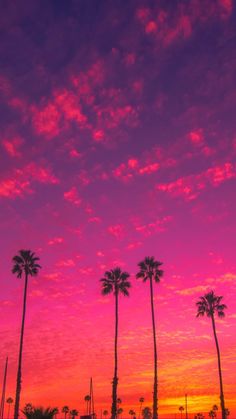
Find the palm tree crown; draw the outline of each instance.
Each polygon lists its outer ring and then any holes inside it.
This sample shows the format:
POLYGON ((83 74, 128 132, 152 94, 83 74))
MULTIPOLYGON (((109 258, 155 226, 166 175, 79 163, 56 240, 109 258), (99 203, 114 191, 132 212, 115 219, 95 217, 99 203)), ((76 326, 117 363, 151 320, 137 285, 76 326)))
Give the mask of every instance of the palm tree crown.
POLYGON ((12 260, 13 260, 13 264, 12 273, 17 275, 18 278, 21 278, 23 273, 24 273, 31 276, 35 276, 39 273, 38 272, 41 267, 37 262, 39 261, 39 258, 35 256, 35 253, 30 251, 31 250, 20 250, 18 255, 14 256, 12 260))
POLYGON ((207 317, 213 317, 215 313, 219 316, 217 317, 223 318, 225 315, 224 311, 227 307, 226 305, 221 303, 221 301, 223 297, 221 296, 216 296, 214 292, 215 291, 211 291, 204 295, 204 296, 200 297, 200 300, 196 303, 197 307, 197 317, 207 315, 207 317))
POLYGON ((130 281, 129 283, 128 279, 130 275, 126 272, 122 272, 120 268, 116 267, 117 268, 105 272, 104 277, 99 280, 102 282, 102 293, 103 295, 107 295, 111 293, 114 293, 114 295, 120 293, 124 295, 125 296, 129 296, 129 292, 128 290, 131 286, 130 281))
POLYGON ((22 411, 22 412, 26 417, 28 419, 53 419, 53 417, 56 413, 57 412, 57 408, 53 408, 47 407, 49 408, 37 407, 33 407, 30 409, 27 408, 27 404, 22 411))
POLYGON ((163 275, 163 270, 159 269, 162 264, 162 262, 156 261, 154 257, 153 256, 151 257, 145 257, 145 259, 138 264, 140 271, 136 274, 136 278, 142 278, 145 283, 148 279, 154 279, 155 282, 160 282, 160 279, 163 275))

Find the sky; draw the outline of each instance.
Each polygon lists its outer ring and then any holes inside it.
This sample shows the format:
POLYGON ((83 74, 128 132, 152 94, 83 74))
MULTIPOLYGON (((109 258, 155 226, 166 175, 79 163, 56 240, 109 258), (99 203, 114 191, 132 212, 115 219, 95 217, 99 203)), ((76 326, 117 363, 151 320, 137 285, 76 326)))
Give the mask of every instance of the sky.
POLYGON ((26 315, 21 402, 62 407, 65 403, 85 414, 84 396, 89 392, 89 379, 93 377, 96 411, 110 410, 114 336, 114 296, 102 296, 100 279, 105 271, 118 266, 129 273, 132 286, 129 298, 121 297, 119 304, 119 393, 126 418, 130 409, 139 410, 139 398, 143 396, 145 406, 152 406, 153 374, 153 349, 149 287, 135 278, 138 262, 150 254, 163 263, 164 277, 155 287, 155 306, 157 334, 160 418, 174 418, 188 393, 189 413, 209 412, 213 404, 219 405, 219 388, 216 351, 209 319, 196 318, 196 300, 210 289, 223 296, 228 307, 225 319, 217 319, 216 324, 222 358, 225 401, 232 418, 236 418, 235 370, 236 356, 236 264, 235 259, 236 109, 236 13, 234 0, 118 0, 114 2, 110 0, 13 0, 2 2, 0 18, 0 159, 0 226, 1 248, 0 271, 0 377, 3 376, 5 357, 9 357, 7 395, 14 398, 24 282, 11 274, 12 258, 20 249, 31 249, 39 256, 42 268, 38 277, 30 279, 26 315))

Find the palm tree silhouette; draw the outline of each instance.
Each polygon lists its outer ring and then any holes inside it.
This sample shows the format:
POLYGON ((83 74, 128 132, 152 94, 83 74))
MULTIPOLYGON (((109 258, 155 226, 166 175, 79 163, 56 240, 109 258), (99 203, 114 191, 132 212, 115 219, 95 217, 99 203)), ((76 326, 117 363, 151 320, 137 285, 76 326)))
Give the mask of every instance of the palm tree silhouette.
POLYGON ((230 412, 228 408, 225 408, 225 414, 227 418, 230 414, 230 412))
POLYGON ((209 415, 208 413, 209 417, 211 417, 213 419, 217 416, 216 415, 214 411, 215 410, 210 410, 209 415))
POLYGON ((38 273, 41 266, 38 264, 39 258, 34 255, 36 254, 28 250, 20 250, 18 255, 14 256, 12 260, 13 264, 12 273, 16 274, 17 278, 21 278, 23 274, 25 279, 24 290, 24 296, 23 309, 21 331, 18 364, 17 380, 16 389, 15 401, 14 414, 14 419, 18 419, 19 413, 20 398, 21 388, 21 379, 22 353, 23 349, 24 327, 25 321, 26 303, 28 280, 28 276, 36 276, 38 273))
POLYGON ((117 393, 118 377, 117 373, 118 369, 118 353, 117 349, 118 337, 118 298, 119 294, 123 294, 125 296, 129 296, 129 289, 131 285, 128 279, 130 275, 126 272, 122 272, 120 268, 116 267, 115 269, 105 272, 104 277, 99 280, 102 282, 102 294, 107 295, 113 292, 115 299, 115 334, 114 357, 114 375, 112 383, 112 397, 111 418, 115 419, 117 415, 117 393))
POLYGON ((181 406, 180 405, 179 410, 181 414, 181 419, 182 419, 182 414, 184 410, 184 408, 185 407, 181 406))
POLYGON ((65 417, 65 419, 66 419, 66 417, 69 412, 69 407, 66 405, 62 407, 62 413, 64 413, 65 417))
POLYGON ((197 307, 197 317, 206 315, 206 316, 211 318, 213 330, 217 353, 218 362, 218 366, 220 386, 220 398, 222 415, 222 419, 226 419, 225 410, 225 405, 223 389, 223 384, 221 366, 220 351, 216 332, 215 319, 215 312, 219 318, 223 318, 225 315, 224 311, 227 307, 226 305, 221 303, 223 296, 216 296, 213 291, 211 291, 199 298, 201 299, 196 303, 197 307))
POLYGON ((215 417, 217 417, 217 415, 218 407, 215 403, 212 408, 212 409, 215 413, 215 417))
POLYGON ((142 406, 144 402, 144 397, 140 397, 139 399, 140 405, 139 414, 138 418, 140 419, 142 408, 142 406))
POLYGON ((122 409, 121 407, 117 409, 117 414, 118 416, 122 415, 123 411, 123 407, 122 409))
POLYGON ((90 395, 86 395, 84 398, 84 399, 86 403, 87 408, 86 406, 87 414, 88 416, 89 411, 89 403, 91 399, 90 395))
POLYGON ((145 259, 138 264, 140 271, 137 273, 136 278, 142 278, 144 283, 149 279, 150 287, 151 308, 152 318, 153 333, 154 355, 154 376, 153 399, 153 419, 158 419, 158 399, 157 395, 158 391, 157 370, 157 353, 156 338, 155 319, 154 312, 153 289, 153 281, 159 284, 160 279, 163 275, 163 271, 159 268, 163 264, 160 262, 155 260, 154 257, 145 257, 145 259))
POLYGON ((8 403, 8 412, 7 419, 11 418, 10 417, 10 409, 12 402, 13 404, 13 400, 10 396, 8 399, 7 397, 6 403, 8 403))
POLYGON ((129 409, 129 415, 132 417, 136 416, 135 415, 135 411, 131 409, 130 411, 129 409))
POLYGON ((151 419, 152 415, 152 413, 150 407, 145 407, 142 411, 142 413, 143 419, 151 419))
POLYGON ((108 414, 108 410, 104 410, 103 413, 103 414, 105 417, 105 419, 108 414))
POLYGON ((47 407, 49 408, 37 407, 33 407, 31 404, 31 409, 26 405, 22 412, 26 417, 28 419, 53 419, 54 415, 56 414, 57 408, 53 408, 47 407))
POLYGON ((70 411, 71 419, 75 419, 76 415, 77 417, 79 412, 77 411, 79 410, 74 409, 73 409, 70 411))

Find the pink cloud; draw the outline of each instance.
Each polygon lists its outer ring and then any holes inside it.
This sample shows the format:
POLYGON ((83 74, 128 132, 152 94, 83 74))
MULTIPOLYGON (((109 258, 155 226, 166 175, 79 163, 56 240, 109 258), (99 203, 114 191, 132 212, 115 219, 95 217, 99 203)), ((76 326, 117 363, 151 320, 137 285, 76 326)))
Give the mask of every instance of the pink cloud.
POLYGON ((64 242, 64 238, 60 237, 55 237, 53 238, 48 241, 48 245, 52 246, 50 245, 60 244, 64 242))
POLYGON ((19 180, 12 178, 13 179, 8 179, 1 181, 0 182, 0 197, 12 198, 21 197, 26 193, 32 193, 29 180, 19 180))
POLYGON ((2 142, 3 146, 8 154, 12 157, 19 157, 21 154, 19 150, 19 149, 23 142, 22 138, 18 136, 15 136, 15 137, 8 139, 4 139, 2 142))
POLYGON ((40 109, 36 108, 37 107, 32 107, 32 120, 33 126, 35 130, 38 134, 42 134, 47 136, 47 137, 51 138, 58 135, 60 131, 60 113, 56 106, 54 104, 50 103, 44 107, 40 109))
POLYGON ((69 191, 65 192, 64 195, 65 200, 66 200, 72 203, 77 206, 80 206, 82 202, 81 198, 79 197, 78 192, 76 188, 77 187, 72 187, 69 191))
POLYGON ((191 175, 184 177, 180 178, 173 182, 157 185, 156 189, 160 191, 166 192, 174 196, 181 196, 188 200, 192 200, 196 198, 200 192, 200 191, 206 189, 210 185, 217 186, 223 182, 236 177, 236 171, 234 165, 228 162, 221 166, 217 166, 209 169, 197 175, 191 175))
POLYGON ((171 222, 172 218, 171 216, 165 216, 164 218, 158 219, 153 222, 146 224, 140 225, 136 225, 135 230, 145 236, 149 236, 156 233, 160 233, 166 231, 168 224, 171 222))
POLYGON ((122 239, 124 236, 124 225, 120 224, 115 224, 117 225, 112 225, 108 227, 108 232, 117 239, 122 239))
POLYGON ((74 267, 76 265, 74 261, 72 260, 74 259, 68 259, 64 260, 61 260, 57 262, 56 266, 59 267, 74 267))
POLYGON ((57 184, 60 182, 51 171, 51 170, 42 166, 36 165, 35 163, 31 163, 26 166, 20 169, 15 169, 11 177, 0 181, 0 196, 10 198, 22 197, 26 194, 33 193, 33 189, 32 185, 35 181, 39 183, 52 184, 57 184))
POLYGON ((197 129, 199 130, 194 130, 189 132, 188 137, 191 142, 195 145, 200 145, 204 142, 204 138, 203 131, 202 129, 197 129))
POLYGON ((158 169, 159 171, 160 165, 157 163, 151 163, 153 164, 149 164, 139 169, 139 173, 142 174, 150 174, 157 171, 158 169))

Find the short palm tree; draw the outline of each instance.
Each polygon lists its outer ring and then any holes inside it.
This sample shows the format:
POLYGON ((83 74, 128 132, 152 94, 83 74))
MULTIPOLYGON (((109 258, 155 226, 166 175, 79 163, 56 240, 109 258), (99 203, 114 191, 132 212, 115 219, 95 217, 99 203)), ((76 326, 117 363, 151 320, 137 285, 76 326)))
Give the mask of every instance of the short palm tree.
POLYGON ((8 405, 8 413, 7 418, 9 419, 10 417, 10 409, 12 402, 13 404, 13 400, 10 396, 9 398, 7 398, 6 402, 8 405))
POLYGON ((57 408, 54 409, 54 415, 56 419, 57 417, 58 412, 59 414, 59 409, 57 408))
POLYGON ((105 410, 104 409, 103 414, 105 417, 106 418, 109 412, 107 411, 109 410, 105 410))
POLYGON ((151 305, 152 321, 153 333, 154 355, 154 375, 153 398, 153 419, 158 419, 158 391, 157 368, 157 355, 156 336, 155 319, 154 310, 153 287, 153 281, 159 284, 160 279, 163 275, 163 270, 160 269, 162 263, 154 259, 154 257, 145 257, 145 259, 138 264, 139 269, 140 269, 136 276, 138 278, 142 278, 144 282, 149 281, 150 285, 150 293, 151 305))
POLYGON ((139 415, 139 419, 140 419, 142 408, 142 406, 144 402, 144 397, 140 397, 139 400, 140 404, 139 415))
POLYGON ((65 417, 65 419, 66 419, 67 415, 69 412, 69 406, 66 405, 62 407, 62 413, 64 413, 65 417))
POLYGON ((27 406, 25 406, 25 407, 22 411, 22 412, 26 417, 28 419, 53 419, 57 410, 57 408, 53 408, 47 407, 49 408, 37 407, 32 407, 32 409, 27 408, 27 406))
POLYGON ((131 418, 135 416, 135 411, 131 409, 130 411, 129 409, 129 414, 131 417, 131 418))
MULTIPOLYGON (((215 342, 216 346, 218 362, 218 367, 220 386, 220 398, 222 415, 222 419, 226 419, 225 410, 225 405, 223 389, 223 382, 222 377, 221 364, 220 351, 216 332, 215 319, 215 313, 219 318, 223 318, 225 315, 224 310, 228 307, 224 304, 222 304, 223 297, 215 295, 214 291, 210 291, 200 298, 200 300, 196 303, 197 307, 197 317, 206 315, 206 316, 211 318, 212 325, 215 342)), ((215 414, 214 410, 213 411, 215 414)))
POLYGON ((118 298, 120 293, 125 296, 129 296, 129 289, 131 285, 128 279, 130 275, 126 272, 122 272, 120 268, 116 267, 115 269, 105 272, 104 277, 99 280, 102 282, 102 294, 107 295, 113 293, 115 300, 115 336, 114 359, 114 375, 112 383, 112 397, 111 418, 115 419, 117 415, 117 397, 118 375, 118 352, 117 348, 118 344, 118 298))
POLYGON ((228 408, 225 408, 225 414, 227 418, 230 414, 230 412, 228 408))
POLYGON ((216 416, 216 415, 214 411, 215 410, 210 410, 209 414, 208 414, 210 418, 214 419, 216 416))
POLYGON ((217 415, 218 407, 215 403, 212 408, 212 409, 215 413, 215 417, 217 417, 217 415))
POLYGON ((117 415, 120 416, 121 416, 123 412, 123 408, 119 407, 117 410, 117 415))
POLYGON ((181 406, 180 405, 179 410, 181 414, 181 419, 182 419, 182 414, 184 410, 184 408, 185 407, 181 406))
POLYGON ((77 417, 79 413, 78 411, 79 410, 73 409, 70 411, 71 419, 75 419, 76 415, 77 417))
POLYGON ((143 419, 151 419, 152 415, 151 408, 149 407, 144 407, 144 410, 143 408, 142 413, 143 419))
POLYGON ((38 264, 39 258, 35 256, 35 254, 29 250, 20 250, 18 255, 13 257, 13 264, 12 273, 16 274, 17 278, 21 278, 24 273, 24 280, 25 278, 24 290, 23 311, 21 329, 20 344, 18 362, 18 366, 17 379, 15 400, 14 415, 14 419, 18 419, 19 413, 20 398, 21 388, 21 380, 22 375, 21 371, 22 367, 22 353, 23 349, 24 327, 25 323, 26 303, 27 292, 28 280, 29 276, 36 276, 38 273, 41 266, 38 264))
POLYGON ((89 403, 91 399, 90 395, 86 395, 84 398, 84 399, 86 403, 86 406, 87 416, 89 412, 89 403))

